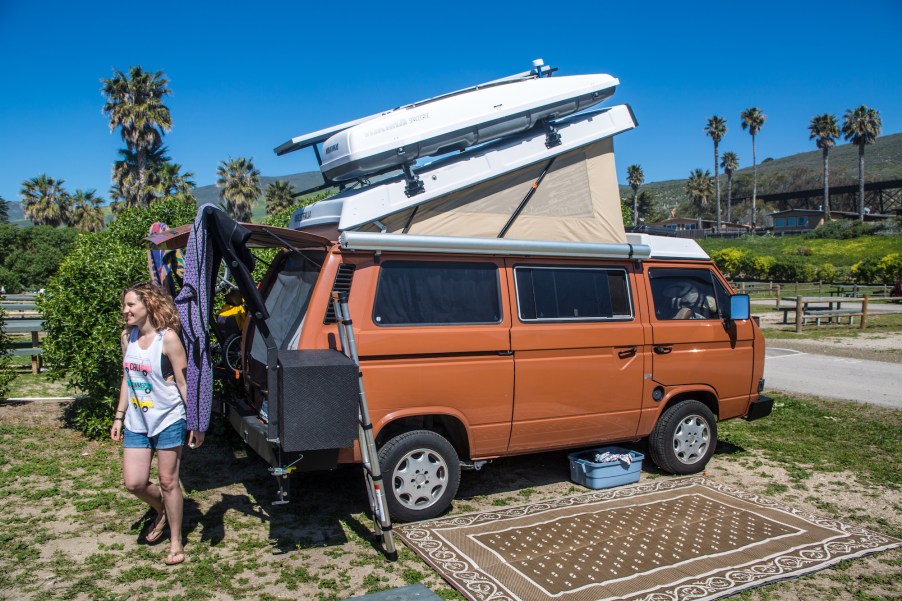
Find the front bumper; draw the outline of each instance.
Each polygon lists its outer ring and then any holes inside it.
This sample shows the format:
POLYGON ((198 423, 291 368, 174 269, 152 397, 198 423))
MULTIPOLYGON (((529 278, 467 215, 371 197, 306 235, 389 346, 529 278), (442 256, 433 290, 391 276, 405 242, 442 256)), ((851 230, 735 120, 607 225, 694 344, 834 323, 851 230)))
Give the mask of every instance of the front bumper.
POLYGON ((759 398, 751 403, 747 414, 744 418, 748 421, 751 421, 765 417, 771 414, 773 408, 774 400, 771 398, 759 394, 759 398))

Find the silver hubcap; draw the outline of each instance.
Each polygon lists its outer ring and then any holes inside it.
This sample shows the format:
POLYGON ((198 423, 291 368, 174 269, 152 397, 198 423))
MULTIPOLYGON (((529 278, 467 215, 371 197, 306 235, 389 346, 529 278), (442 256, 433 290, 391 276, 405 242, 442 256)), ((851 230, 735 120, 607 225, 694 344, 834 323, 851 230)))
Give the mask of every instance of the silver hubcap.
POLYGON ((673 437, 673 447, 676 458, 684 464, 694 464, 702 459, 709 447, 711 434, 708 422, 702 417, 698 415, 689 415, 678 424, 673 437))
POLYGON ((448 486, 448 469, 444 460, 440 455, 429 449, 416 449, 407 453, 397 465, 392 474, 392 483, 394 495, 402 505, 408 508, 420 510, 428 507, 437 501, 448 486))

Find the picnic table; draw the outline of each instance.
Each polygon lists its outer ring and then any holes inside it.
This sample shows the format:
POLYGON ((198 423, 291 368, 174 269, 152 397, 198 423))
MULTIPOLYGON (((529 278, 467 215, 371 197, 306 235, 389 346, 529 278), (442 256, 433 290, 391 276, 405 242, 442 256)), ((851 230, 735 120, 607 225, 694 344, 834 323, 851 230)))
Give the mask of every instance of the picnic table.
POLYGON ((854 297, 858 295, 860 287, 857 285, 834 285, 829 292, 831 297, 854 297))
POLYGON ((855 316, 861 316, 861 328, 866 327, 868 296, 859 298, 828 296, 813 296, 805 297, 799 296, 797 297, 785 297, 781 300, 791 303, 787 306, 777 305, 776 310, 783 311, 783 324, 789 324, 788 317, 789 312, 795 312, 796 331, 800 332, 806 319, 814 319, 816 325, 820 325, 822 319, 826 319, 828 323, 834 322, 841 323, 841 317, 847 317, 849 325, 853 325, 855 316), (861 303, 860 308, 842 308, 843 303, 861 303))

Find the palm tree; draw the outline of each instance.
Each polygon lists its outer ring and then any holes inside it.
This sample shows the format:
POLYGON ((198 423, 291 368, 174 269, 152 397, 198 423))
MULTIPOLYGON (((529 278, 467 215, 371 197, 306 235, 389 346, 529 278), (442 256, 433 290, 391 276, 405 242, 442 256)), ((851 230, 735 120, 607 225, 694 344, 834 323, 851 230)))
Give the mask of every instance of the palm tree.
POLYGON ((127 75, 116 69, 112 78, 101 80, 103 84, 102 92, 107 99, 102 112, 109 117, 109 125, 111 133, 118 127, 132 159, 126 164, 132 184, 122 194, 130 205, 146 206, 149 202, 147 176, 149 165, 148 155, 162 146, 162 136, 171 129, 172 123, 169 109, 163 103, 164 97, 172 92, 167 88, 168 80, 162 71, 152 73, 144 71, 140 66, 132 66, 127 75))
POLYGON ((0 224, 9 224, 8 202, 0 195, 0 224))
POLYGON ((727 151, 722 156, 720 166, 724 171, 728 179, 727 217, 726 222, 731 223, 732 186, 733 173, 738 169, 739 163, 739 157, 735 152, 727 151))
POLYGON ((823 183, 824 187, 823 214, 824 224, 830 219, 828 172, 828 150, 835 145, 835 140, 840 134, 836 118, 833 114, 823 113, 812 118, 808 127, 810 134, 809 140, 817 138, 815 145, 823 150, 823 183))
POLYGON ((757 219, 756 207, 757 191, 757 172, 756 149, 756 137, 766 120, 767 116, 760 111, 758 107, 751 107, 740 114, 742 130, 748 130, 752 138, 753 162, 753 181, 752 212, 750 223, 753 229, 756 225, 757 219))
POLYGON ((715 174, 716 198, 717 230, 720 231, 722 226, 721 213, 721 199, 718 164, 719 154, 719 143, 727 131, 726 120, 716 115, 714 115, 707 120, 705 130, 706 134, 712 138, 714 146, 714 160, 715 174))
POLYGON ((36 225, 49 225, 55 227, 68 222, 70 201, 69 194, 63 189, 64 179, 57 180, 42 173, 41 175, 23 182, 20 192, 25 217, 31 220, 36 225))
POLYGON ((103 211, 100 206, 103 202, 102 198, 96 196, 96 191, 92 189, 85 191, 77 189, 72 199, 71 220, 70 218, 71 225, 82 232, 95 232, 99 231, 103 228, 104 220, 104 216, 103 211))
POLYGON ((264 193, 267 214, 272 215, 283 211, 289 208, 296 202, 295 197, 296 192, 292 184, 285 181, 279 180, 268 185, 264 193))
POLYGON ((181 173, 182 165, 169 161, 167 156, 167 160, 160 165, 154 172, 153 185, 153 193, 155 198, 176 197, 184 197, 192 194, 193 189, 196 185, 193 179, 195 173, 188 171, 181 173))
POLYGON ((698 168, 691 172, 687 182, 686 191, 688 195, 692 200, 697 209, 698 229, 702 230, 702 210, 709 204, 709 200, 714 192, 714 183, 709 171, 698 168))
POLYGON ((144 165, 144 172, 139 172, 136 167, 138 160, 138 153, 127 148, 119 150, 120 160, 114 162, 112 176, 113 184, 108 192, 114 201, 121 201, 122 208, 137 206, 145 206, 152 200, 156 198, 155 191, 155 184, 158 177, 158 173, 169 158, 166 154, 167 150, 165 146, 160 146, 144 152, 142 160, 144 165))
POLYGON ((219 177, 216 184, 220 189, 220 196, 226 212, 238 221, 250 221, 252 210, 252 203, 260 196, 259 184, 260 172, 253 166, 252 159, 240 158, 222 161, 217 170, 219 177))
POLYGON ((634 194, 633 203, 633 225, 636 226, 639 224, 638 209, 638 191, 644 182, 644 173, 640 165, 634 164, 627 167, 627 178, 629 185, 632 189, 634 194))
POLYGON ((877 110, 861 104, 860 108, 846 110, 842 127, 842 132, 846 141, 850 141, 858 146, 859 150, 859 220, 863 223, 864 217, 864 150, 865 146, 874 142, 881 132, 882 122, 877 110))

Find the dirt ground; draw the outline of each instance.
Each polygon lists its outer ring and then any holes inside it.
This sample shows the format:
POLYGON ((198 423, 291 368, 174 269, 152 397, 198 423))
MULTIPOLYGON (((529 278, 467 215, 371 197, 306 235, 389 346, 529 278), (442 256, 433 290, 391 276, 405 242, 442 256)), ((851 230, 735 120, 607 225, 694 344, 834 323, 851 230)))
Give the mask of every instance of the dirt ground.
MULTIPOLYGON (((463 598, 402 545, 400 561, 387 563, 371 541, 362 476, 358 467, 293 477, 290 505, 274 506, 275 480, 265 471, 267 466, 224 429, 196 452, 186 452, 181 473, 186 500, 184 535, 189 562, 173 569, 161 566, 166 547, 144 545, 140 532, 152 516, 120 487, 120 448, 108 442, 90 442, 60 423, 63 404, 48 402, 0 404, 0 471, 18 470, 21 476, 4 480, 0 535, 0 599, 233 599, 342 599, 420 581, 445 599, 463 598)), ((707 468, 707 475, 730 485, 776 498, 790 505, 890 534, 902 532, 902 490, 862 483, 854 473, 814 473, 804 481, 758 454, 722 444, 707 468)), ((567 453, 556 452, 494 461, 479 472, 464 472, 452 514, 535 502, 587 491, 569 481, 567 453)), ((898 549, 842 563, 818 573, 742 593, 744 599, 902 599, 902 550, 898 549)), ((828 343, 839 350, 852 340, 860 351, 881 353, 885 343, 902 349, 902 339, 861 337, 828 343)), ((642 480, 665 477, 647 459, 643 466, 642 480)))

